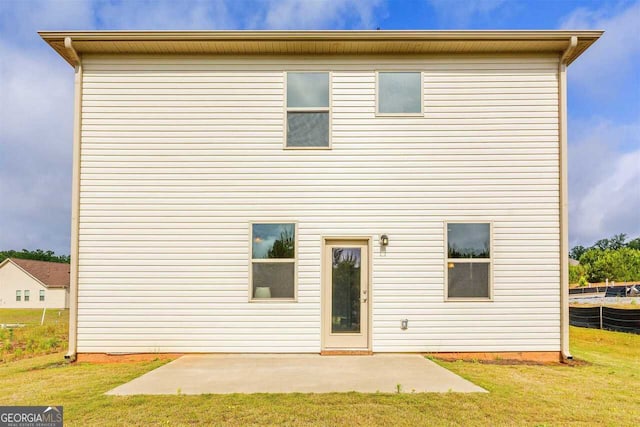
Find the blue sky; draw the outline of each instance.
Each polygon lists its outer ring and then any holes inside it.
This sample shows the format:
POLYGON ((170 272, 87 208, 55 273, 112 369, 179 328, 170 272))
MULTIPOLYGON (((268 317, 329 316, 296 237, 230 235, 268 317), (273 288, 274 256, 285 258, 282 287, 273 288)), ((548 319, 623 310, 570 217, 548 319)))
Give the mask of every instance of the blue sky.
POLYGON ((0 249, 51 249, 64 254, 69 253, 73 72, 35 33, 39 30, 147 29, 376 29, 605 29, 607 34, 569 68, 569 129, 570 243, 587 245, 600 238, 622 232, 634 237, 640 236, 640 29, 640 0, 585 1, 563 0, 520 1, 516 0, 342 0, 320 1, 309 0, 129 1, 28 1, 0 0, 0 249))

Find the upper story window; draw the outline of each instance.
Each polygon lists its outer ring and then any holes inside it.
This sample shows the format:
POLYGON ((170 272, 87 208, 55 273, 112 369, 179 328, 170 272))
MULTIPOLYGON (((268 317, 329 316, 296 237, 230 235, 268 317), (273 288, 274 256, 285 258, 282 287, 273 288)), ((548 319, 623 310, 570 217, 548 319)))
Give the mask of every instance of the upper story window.
POLYGON ((422 95, 422 76, 421 72, 377 72, 377 113, 380 115, 421 115, 423 106, 422 95))
POLYGON ((286 148, 330 148, 330 105, 329 72, 287 72, 286 113, 286 148))
POLYGON ((446 299, 465 299, 490 300, 492 295, 491 288, 492 270, 491 223, 446 223, 447 232, 446 239, 447 244, 446 267, 446 299))
POLYGON ((275 299, 286 300, 294 300, 296 296, 296 223, 254 223, 251 227, 251 300, 271 300, 275 299))

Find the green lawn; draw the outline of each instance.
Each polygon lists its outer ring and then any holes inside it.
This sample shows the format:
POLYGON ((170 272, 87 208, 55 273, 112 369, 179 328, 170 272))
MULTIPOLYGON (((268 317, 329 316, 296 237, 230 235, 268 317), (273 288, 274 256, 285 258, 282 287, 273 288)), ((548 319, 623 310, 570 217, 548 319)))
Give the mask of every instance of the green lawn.
POLYGON ((67 349, 68 339, 68 320, 69 314, 68 310, 48 309, 45 314, 44 322, 41 326, 43 309, 0 309, 0 324, 21 324, 25 326, 11 329, 0 329, 0 362, 13 361, 27 357, 59 352, 67 349))
POLYGON ((104 392, 165 363, 160 361, 122 364, 64 364, 61 354, 42 356, 0 365, 0 405, 64 405, 65 425, 308 425, 466 425, 590 425, 633 426, 640 420, 640 336, 606 331, 571 328, 573 354, 584 362, 576 365, 537 366, 485 364, 469 362, 440 363, 444 366, 489 390, 490 394, 357 394, 283 394, 176 396, 138 396, 126 397, 104 396, 104 392))
MULTIPOLYGON (((16 324, 39 325, 41 321, 43 309, 4 309, 0 309, 0 324, 16 324)), ((66 323, 68 320, 68 314, 69 310, 53 309, 47 309, 45 316, 45 323, 48 324, 54 323, 59 319, 63 319, 66 323)))

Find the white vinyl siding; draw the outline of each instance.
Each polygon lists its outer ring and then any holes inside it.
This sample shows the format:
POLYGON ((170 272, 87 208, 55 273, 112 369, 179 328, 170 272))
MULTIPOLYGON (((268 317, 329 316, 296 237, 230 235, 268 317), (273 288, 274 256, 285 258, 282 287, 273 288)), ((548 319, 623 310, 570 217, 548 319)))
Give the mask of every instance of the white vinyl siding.
POLYGON ((560 347, 558 58, 554 56, 458 56, 346 57, 85 56, 82 116, 78 338, 78 352, 320 352, 321 236, 371 236, 374 243, 385 233, 391 242, 382 255, 378 243, 372 245, 372 351, 558 351, 560 347), (297 223, 297 302, 248 303, 247 224, 257 219, 276 222, 286 218, 297 223), (493 301, 480 304, 444 300, 444 221, 492 221, 493 301), (285 150, 285 72, 289 70, 331 71, 331 150, 285 150), (422 117, 376 118, 375 71, 422 70, 425 97, 422 117), (408 330, 399 329, 402 318, 410 320, 408 330))

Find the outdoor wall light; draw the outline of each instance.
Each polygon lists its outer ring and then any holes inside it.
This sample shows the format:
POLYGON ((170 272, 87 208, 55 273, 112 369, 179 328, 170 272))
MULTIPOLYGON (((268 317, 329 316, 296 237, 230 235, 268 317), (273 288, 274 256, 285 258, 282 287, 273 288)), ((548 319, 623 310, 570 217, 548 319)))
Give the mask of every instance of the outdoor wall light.
POLYGON ((389 239, 387 235, 385 234, 384 234, 380 236, 380 245, 384 247, 388 246, 389 242, 389 239))

